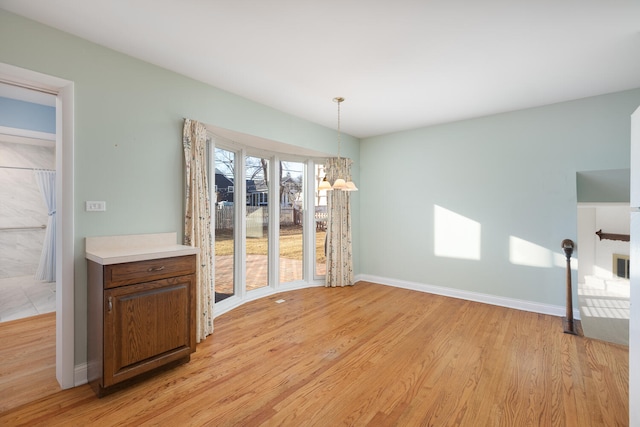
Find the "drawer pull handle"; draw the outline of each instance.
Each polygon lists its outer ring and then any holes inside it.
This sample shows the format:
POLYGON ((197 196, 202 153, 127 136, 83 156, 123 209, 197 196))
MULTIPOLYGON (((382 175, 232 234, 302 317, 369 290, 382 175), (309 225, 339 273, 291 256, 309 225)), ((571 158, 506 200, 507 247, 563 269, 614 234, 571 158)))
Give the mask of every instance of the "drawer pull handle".
POLYGON ((111 312, 113 307, 112 301, 112 297, 108 297, 108 312, 111 312))
POLYGON ((165 266, 162 266, 158 267, 151 267, 146 271, 151 272, 156 272, 161 271, 165 269, 165 266))

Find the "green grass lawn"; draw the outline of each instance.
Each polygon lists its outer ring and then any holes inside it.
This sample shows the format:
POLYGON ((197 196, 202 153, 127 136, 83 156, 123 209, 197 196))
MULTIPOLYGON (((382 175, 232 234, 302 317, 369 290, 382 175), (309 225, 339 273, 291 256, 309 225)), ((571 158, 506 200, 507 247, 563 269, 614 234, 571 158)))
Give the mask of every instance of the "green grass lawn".
MULTIPOLYGON (((280 256, 284 258, 302 260, 302 226, 286 226, 282 225, 280 229, 280 256)), ((233 242, 233 229, 217 229, 215 232, 215 251, 216 255, 232 255, 234 247, 233 242)), ((267 227, 264 228, 263 238, 248 238, 246 243, 247 247, 247 254, 260 255, 267 255, 268 250, 267 227)), ((325 235, 325 231, 318 230, 315 234, 316 238, 316 251, 317 253, 316 262, 321 263, 325 263, 324 249, 325 235)))

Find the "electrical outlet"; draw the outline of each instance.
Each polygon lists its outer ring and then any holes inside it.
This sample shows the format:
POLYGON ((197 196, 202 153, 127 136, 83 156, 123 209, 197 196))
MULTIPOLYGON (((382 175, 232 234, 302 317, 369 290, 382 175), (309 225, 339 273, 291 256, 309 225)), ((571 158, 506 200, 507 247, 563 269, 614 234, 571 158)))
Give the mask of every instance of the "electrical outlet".
POLYGON ((106 202, 104 201, 86 201, 85 210, 88 212, 106 211, 106 202))

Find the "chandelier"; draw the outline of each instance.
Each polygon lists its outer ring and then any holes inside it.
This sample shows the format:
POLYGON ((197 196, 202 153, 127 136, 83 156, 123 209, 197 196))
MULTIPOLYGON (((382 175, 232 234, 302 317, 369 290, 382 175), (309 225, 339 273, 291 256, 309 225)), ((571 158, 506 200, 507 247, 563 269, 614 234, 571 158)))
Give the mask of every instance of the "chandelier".
MULTIPOLYGON (((319 191, 339 190, 346 191, 359 191, 355 184, 351 181, 346 181, 345 179, 340 177, 335 180, 333 186, 328 182, 326 175, 325 175, 318 188, 319 191)), ((337 120, 338 142, 338 160, 340 159, 341 139, 340 105, 345 99, 341 97, 337 97, 332 100, 338 104, 337 112, 338 112, 337 120)))

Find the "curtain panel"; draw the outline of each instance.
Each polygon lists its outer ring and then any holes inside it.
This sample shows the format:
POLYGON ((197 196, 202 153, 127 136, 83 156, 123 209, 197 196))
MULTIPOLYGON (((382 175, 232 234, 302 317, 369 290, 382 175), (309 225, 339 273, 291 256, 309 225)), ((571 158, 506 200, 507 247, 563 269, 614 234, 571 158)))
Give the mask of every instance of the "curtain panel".
POLYGON ((55 171, 36 170, 34 173, 39 188, 48 211, 48 216, 46 230, 40 260, 35 275, 35 279, 50 282, 56 281, 56 191, 55 187, 56 175, 55 171))
POLYGON ((211 220, 207 173, 206 144, 206 129, 203 124, 193 120, 185 119, 183 130, 183 145, 185 157, 185 219, 184 244, 190 246, 197 247, 201 250, 197 257, 196 292, 196 341, 200 342, 213 332, 213 312, 215 300, 212 278, 213 277, 211 220))
MULTIPOLYGON (((327 268, 325 286, 329 287, 348 286, 353 285, 353 275, 352 252, 350 191, 334 190, 327 192, 327 208, 328 212, 327 233, 327 268)), ((329 158, 325 164, 325 171, 328 181, 332 183, 338 178, 343 178, 347 181, 351 180, 351 166, 352 162, 349 158, 329 158)))

